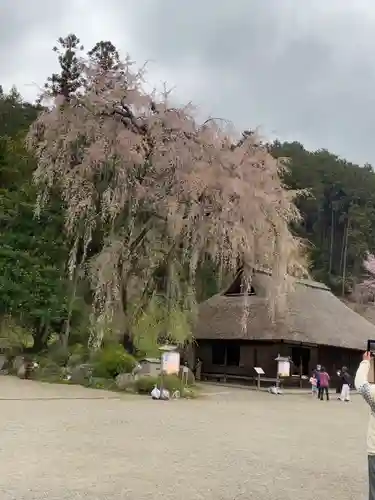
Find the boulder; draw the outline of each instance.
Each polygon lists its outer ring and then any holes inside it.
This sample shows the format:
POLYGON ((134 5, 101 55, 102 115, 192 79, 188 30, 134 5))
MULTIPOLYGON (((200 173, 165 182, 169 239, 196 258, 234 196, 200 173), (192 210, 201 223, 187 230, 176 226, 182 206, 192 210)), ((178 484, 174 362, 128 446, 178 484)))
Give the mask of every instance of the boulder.
POLYGON ((32 374, 39 366, 39 364, 33 361, 29 360, 30 361, 23 361, 22 365, 18 368, 17 372, 17 376, 22 379, 27 379, 31 378, 32 374))
POLYGON ((19 369, 23 366, 25 361, 23 356, 19 355, 15 357, 12 362, 12 370, 13 372, 18 374, 19 369))
POLYGON ((89 384, 91 381, 92 377, 93 369, 92 365, 88 364, 82 364, 75 367, 71 370, 70 379, 71 382, 76 384, 85 385, 89 384))
POLYGON ((17 370, 17 376, 22 379, 25 379, 26 377, 26 365, 24 362, 17 370))

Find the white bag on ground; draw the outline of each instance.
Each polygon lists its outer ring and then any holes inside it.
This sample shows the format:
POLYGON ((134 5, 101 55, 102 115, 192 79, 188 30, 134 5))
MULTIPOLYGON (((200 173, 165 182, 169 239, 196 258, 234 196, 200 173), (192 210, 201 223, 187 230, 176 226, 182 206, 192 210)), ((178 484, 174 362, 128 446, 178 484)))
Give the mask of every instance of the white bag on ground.
POLYGON ((276 386, 273 386, 268 389, 268 391, 272 394, 277 395, 281 395, 282 393, 281 389, 280 388, 276 386))
POLYGON ((152 399, 160 399, 160 390, 155 386, 151 392, 151 395, 152 399))
POLYGON ((161 397, 161 399, 165 400, 169 400, 170 398, 170 394, 168 390, 167 389, 163 389, 161 397))

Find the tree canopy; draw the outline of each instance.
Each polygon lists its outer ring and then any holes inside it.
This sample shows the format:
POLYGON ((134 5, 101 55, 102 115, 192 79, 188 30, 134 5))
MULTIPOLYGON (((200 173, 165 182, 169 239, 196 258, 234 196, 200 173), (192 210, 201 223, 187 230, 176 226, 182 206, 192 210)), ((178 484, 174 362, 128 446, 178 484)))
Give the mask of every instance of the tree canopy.
POLYGON ((130 60, 112 66, 92 57, 81 63, 82 75, 80 90, 58 95, 53 106, 43 111, 30 129, 27 145, 39 164, 34 176, 40 191, 39 206, 47 199, 50 188, 54 187, 60 192, 66 206, 65 218, 67 232, 73 243, 71 249, 71 271, 88 260, 90 281, 94 290, 94 306, 99 318, 106 322, 118 307, 129 315, 128 303, 138 304, 143 312, 158 289, 155 273, 162 265, 165 269, 164 291, 167 310, 190 311, 194 302, 197 263, 208 256, 218 267, 235 271, 241 263, 248 271, 260 266, 272 270, 278 287, 282 286, 287 272, 304 272, 298 239, 291 234, 288 224, 298 220, 299 214, 292 201, 294 192, 283 189, 279 175, 279 164, 253 135, 244 134, 239 141, 211 119, 200 125, 195 119, 190 106, 174 107, 167 93, 159 96, 145 92, 141 73, 134 71, 130 60), (93 256, 91 245, 94 233, 101 232, 102 243, 93 256))

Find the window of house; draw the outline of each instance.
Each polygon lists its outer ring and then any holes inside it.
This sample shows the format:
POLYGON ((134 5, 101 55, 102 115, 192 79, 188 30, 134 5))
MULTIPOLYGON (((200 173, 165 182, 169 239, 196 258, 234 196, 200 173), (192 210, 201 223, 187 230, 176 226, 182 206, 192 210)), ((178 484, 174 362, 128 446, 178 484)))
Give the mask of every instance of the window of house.
POLYGON ((240 345, 236 344, 229 344, 227 345, 226 356, 226 362, 227 366, 239 366, 240 362, 240 345))
POLYGON ((254 367, 258 367, 258 352, 257 348, 254 348, 253 355, 253 365, 254 367))
POLYGON ((212 365, 233 366, 240 366, 240 344, 232 343, 219 342, 212 345, 212 365))
POLYGON ((292 347, 292 360, 295 374, 309 375, 310 353, 310 349, 302 347, 292 347))
POLYGON ((215 365, 225 365, 226 352, 225 345, 226 344, 220 343, 216 343, 212 345, 212 364, 215 365))

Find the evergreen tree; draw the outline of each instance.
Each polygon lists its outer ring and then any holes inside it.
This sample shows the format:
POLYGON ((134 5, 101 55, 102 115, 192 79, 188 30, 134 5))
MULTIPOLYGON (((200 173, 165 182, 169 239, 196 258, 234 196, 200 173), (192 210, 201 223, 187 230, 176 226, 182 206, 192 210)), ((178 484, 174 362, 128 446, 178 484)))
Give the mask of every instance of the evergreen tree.
POLYGON ((106 71, 110 70, 117 69, 120 63, 119 54, 116 48, 111 41, 99 41, 88 53, 89 58, 94 62, 98 64, 102 69, 106 71))
POLYGON ((10 316, 20 324, 28 328, 32 333, 36 350, 42 348, 52 331, 58 331, 67 316, 67 295, 64 271, 67 252, 63 234, 63 220, 60 203, 51 204, 39 221, 33 216, 36 198, 36 190, 31 178, 35 164, 32 158, 25 151, 21 141, 8 138, 0 138, 0 269, 0 317, 10 316))
POLYGON ((284 175, 284 181, 290 189, 309 189, 309 195, 298 198, 297 205, 303 217, 302 223, 293 227, 298 235, 309 241, 313 275, 319 280, 324 281, 341 295, 343 290, 349 291, 353 284, 361 280, 363 275, 363 265, 368 253, 375 253, 375 174, 370 164, 363 167, 349 162, 325 150, 307 151, 299 142, 283 143, 276 141, 269 148, 274 157, 288 158, 287 170, 284 175))
POLYGON ((36 119, 39 109, 38 107, 24 101, 15 86, 13 86, 9 93, 5 93, 0 85, 0 137, 8 136, 9 137, 15 137, 26 132, 31 123, 36 119))
POLYGON ((82 77, 82 68, 79 57, 80 53, 84 48, 75 34, 70 34, 64 38, 60 37, 58 40, 58 45, 52 49, 58 54, 58 59, 61 70, 59 73, 55 73, 50 77, 45 85, 48 94, 54 97, 61 94, 67 100, 79 90, 83 82, 82 77))

